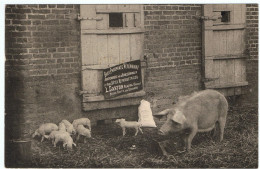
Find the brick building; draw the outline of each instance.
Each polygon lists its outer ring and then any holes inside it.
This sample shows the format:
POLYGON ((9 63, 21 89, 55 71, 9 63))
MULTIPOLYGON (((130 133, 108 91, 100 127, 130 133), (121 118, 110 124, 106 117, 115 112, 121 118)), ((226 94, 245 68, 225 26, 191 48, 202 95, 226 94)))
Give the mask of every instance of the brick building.
MULTIPOLYGON (((6 16, 5 23, 6 37, 5 90, 6 129, 9 137, 14 138, 25 136, 32 133, 35 128, 42 122, 52 122, 56 123, 65 118, 71 121, 76 118, 83 117, 88 117, 94 122, 98 120, 105 120, 110 118, 125 117, 136 120, 138 103, 127 98, 124 106, 100 108, 96 110, 84 111, 82 107, 83 103, 81 94, 82 87, 81 26, 78 16, 80 12, 80 5, 62 4, 43 5, 6 5, 6 16)), ((145 94, 139 96, 137 100, 145 99, 150 102, 153 112, 169 107, 178 96, 188 94, 205 88, 203 81, 204 77, 203 56, 203 26, 201 18, 204 5, 175 5, 154 5, 142 5, 143 19, 143 52, 144 70, 143 74, 145 94)), ((257 91, 258 57, 258 4, 246 4, 246 13, 245 41, 246 47, 246 75, 248 86, 242 88, 242 93, 246 93, 240 101, 245 104, 250 97, 250 102, 257 103, 258 99, 257 91)), ((104 105, 112 105, 112 103, 104 101, 104 105)))

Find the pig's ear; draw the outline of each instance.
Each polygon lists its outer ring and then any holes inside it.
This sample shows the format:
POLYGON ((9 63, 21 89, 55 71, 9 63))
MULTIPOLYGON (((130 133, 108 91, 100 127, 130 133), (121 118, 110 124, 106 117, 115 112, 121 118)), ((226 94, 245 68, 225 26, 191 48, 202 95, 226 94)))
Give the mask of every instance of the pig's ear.
POLYGON ((176 122, 180 124, 183 124, 186 120, 186 118, 182 112, 178 110, 176 110, 176 112, 172 117, 171 119, 176 122))
POLYGON ((38 129, 33 133, 32 138, 34 138, 37 134, 38 136, 38 129))
POLYGON ((48 135, 44 135, 45 138, 49 139, 49 136, 48 135))
POLYGON ((170 113, 171 111, 172 113, 172 109, 166 109, 156 114, 153 114, 153 116, 154 116, 159 119, 160 119, 164 116, 170 113))
POLYGON ((158 113, 153 115, 154 116, 161 116, 166 115, 172 111, 172 109, 166 109, 158 113))

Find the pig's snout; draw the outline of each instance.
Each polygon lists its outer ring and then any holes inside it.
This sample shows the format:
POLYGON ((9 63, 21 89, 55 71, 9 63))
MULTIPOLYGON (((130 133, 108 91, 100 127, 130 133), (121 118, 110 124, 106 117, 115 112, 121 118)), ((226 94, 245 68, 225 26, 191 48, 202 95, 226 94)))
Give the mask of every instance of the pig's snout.
POLYGON ((165 135, 165 133, 161 130, 159 130, 158 133, 160 135, 165 135))

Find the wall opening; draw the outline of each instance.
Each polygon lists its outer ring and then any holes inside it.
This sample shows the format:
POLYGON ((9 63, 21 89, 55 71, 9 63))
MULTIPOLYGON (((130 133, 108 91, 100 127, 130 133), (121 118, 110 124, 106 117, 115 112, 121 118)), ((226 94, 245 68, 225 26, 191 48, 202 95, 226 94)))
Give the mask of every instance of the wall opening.
POLYGON ((221 22, 230 22, 230 11, 221 11, 221 22))
POLYGON ((123 14, 121 13, 109 13, 109 27, 123 27, 123 14))

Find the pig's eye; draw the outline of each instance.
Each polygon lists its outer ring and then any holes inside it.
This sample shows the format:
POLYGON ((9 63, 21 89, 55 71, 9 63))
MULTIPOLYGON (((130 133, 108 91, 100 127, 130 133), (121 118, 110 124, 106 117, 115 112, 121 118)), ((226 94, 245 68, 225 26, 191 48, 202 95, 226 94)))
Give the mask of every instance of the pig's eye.
POLYGON ((180 124, 172 120, 172 125, 176 126, 176 125, 180 124))
POLYGON ((172 120, 172 125, 177 128, 181 127, 181 124, 178 123, 172 120))

